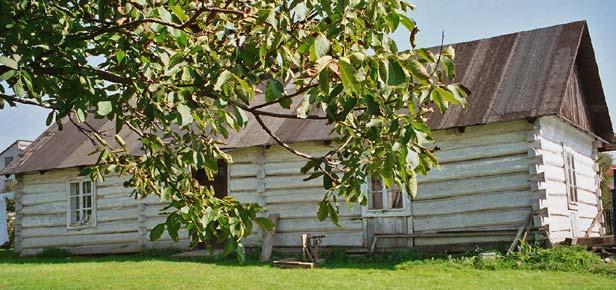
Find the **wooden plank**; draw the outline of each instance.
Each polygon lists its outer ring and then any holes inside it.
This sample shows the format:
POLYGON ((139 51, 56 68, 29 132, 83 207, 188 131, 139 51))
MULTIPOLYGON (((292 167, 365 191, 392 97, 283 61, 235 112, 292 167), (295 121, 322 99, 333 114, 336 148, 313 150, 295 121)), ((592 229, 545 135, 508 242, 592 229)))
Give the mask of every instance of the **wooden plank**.
POLYGON ((274 267, 287 268, 306 268, 310 269, 315 268, 315 263, 309 262, 303 262, 303 261, 287 259, 282 259, 284 260, 277 260, 273 262, 274 267))
POLYGON ((271 221, 274 226, 273 230, 264 232, 262 249, 260 257, 260 262, 268 261, 270 258, 274 244, 274 239, 276 232, 278 223, 279 215, 280 214, 269 214, 268 217, 271 221))
POLYGON ((530 225, 532 222, 534 213, 532 212, 534 211, 530 211, 528 217, 518 230, 512 243, 507 252, 507 255, 510 255, 515 249, 515 248, 520 241, 520 239, 522 235, 530 225))

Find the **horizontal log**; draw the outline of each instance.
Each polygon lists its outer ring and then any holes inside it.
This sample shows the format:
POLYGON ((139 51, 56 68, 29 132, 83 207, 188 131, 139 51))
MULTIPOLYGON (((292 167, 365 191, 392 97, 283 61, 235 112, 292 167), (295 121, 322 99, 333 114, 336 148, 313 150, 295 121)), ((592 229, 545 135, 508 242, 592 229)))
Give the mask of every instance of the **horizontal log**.
POLYGON ((137 242, 139 235, 135 232, 130 233, 124 233, 102 234, 85 235, 72 237, 68 239, 64 237, 55 237, 33 238, 26 239, 21 242, 22 248, 52 248, 76 246, 112 244, 123 243, 128 243, 137 242))
MULTIPOLYGON (((364 235, 362 231, 358 231, 356 232, 340 232, 336 233, 322 232, 310 232, 310 234, 317 235, 325 235, 322 241, 322 246, 363 246, 363 235, 364 235)), ((274 247, 297 247, 301 246, 301 233, 277 233, 274 238, 274 247)))
POLYGON ((418 217, 423 216, 441 215, 454 214, 479 211, 483 210, 515 208, 525 207, 527 208, 531 207, 533 200, 533 194, 529 191, 510 191, 506 192, 501 192, 485 193, 467 196, 454 196, 444 199, 415 201, 411 202, 413 215, 418 217))
POLYGON ((467 228, 485 226, 510 224, 513 225, 520 225, 525 221, 531 209, 521 208, 520 209, 498 210, 494 210, 460 214, 454 214, 441 216, 421 217, 414 218, 414 227, 415 231, 433 231, 456 230, 461 230, 467 228))
POLYGON ((493 175, 528 172, 528 162, 529 160, 527 155, 512 156, 479 160, 464 162, 460 162, 444 164, 438 169, 431 170, 427 176, 418 175, 418 182, 422 183, 458 179, 465 179, 473 177, 491 176, 493 175))
POLYGON ((363 231, 363 223, 361 219, 343 218, 339 220, 340 227, 336 226, 331 220, 320 221, 315 217, 314 218, 300 219, 280 219, 276 228, 276 233, 292 233, 315 232, 338 232, 359 231, 363 231))
MULTIPOLYGON (((315 204, 271 204, 265 206, 265 210, 269 213, 276 213, 280 214, 280 219, 297 218, 307 218, 309 219, 317 217, 317 210, 318 206, 315 202, 315 204)), ((342 217, 361 217, 361 208, 356 204, 353 209, 349 209, 345 204, 341 204, 339 216, 342 217)))
POLYGON ((98 223, 96 227, 92 228, 74 229, 67 229, 66 225, 54 227, 34 228, 27 228, 23 229, 21 234, 23 239, 42 237, 53 237, 60 236, 68 238, 71 238, 75 236, 99 234, 123 233, 130 232, 137 232, 138 228, 137 220, 126 220, 122 221, 105 223, 98 223))
POLYGON ((479 159, 490 158, 520 154, 526 154, 529 148, 528 143, 525 141, 502 144, 492 144, 447 150, 443 149, 437 151, 436 155, 441 165, 452 162, 456 162, 479 159))
POLYGON ((459 196, 502 191, 509 191, 528 190, 530 186, 528 181, 529 177, 528 173, 516 173, 512 174, 495 175, 473 178, 450 180, 443 180, 438 182, 422 183, 418 184, 418 194, 414 200, 418 201, 423 200, 442 198, 453 196, 459 196))

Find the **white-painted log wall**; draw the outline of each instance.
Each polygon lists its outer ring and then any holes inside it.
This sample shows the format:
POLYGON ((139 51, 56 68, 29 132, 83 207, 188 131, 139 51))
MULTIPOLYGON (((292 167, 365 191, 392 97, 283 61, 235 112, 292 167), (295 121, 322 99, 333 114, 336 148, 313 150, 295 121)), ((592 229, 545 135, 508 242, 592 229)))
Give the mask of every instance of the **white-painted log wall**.
MULTIPOLYGON (((501 233, 476 237, 439 237, 387 240, 379 241, 379 247, 399 247, 508 242, 512 240, 516 229, 524 222, 531 210, 540 211, 547 208, 545 216, 539 215, 534 221, 534 226, 549 226, 551 241, 559 241, 571 235, 570 212, 566 203, 561 142, 572 142, 568 145, 576 151, 576 166, 578 170, 579 202, 577 206, 579 235, 583 235, 597 212, 596 178, 594 161, 596 157, 591 138, 549 117, 539 119, 534 125, 524 121, 518 121, 468 127, 462 133, 456 129, 434 131, 440 167, 419 178, 419 193, 406 210, 398 213, 368 214, 357 205, 340 204, 340 228, 328 221, 320 222, 316 219, 317 205, 323 196, 322 180, 304 181, 300 169, 305 161, 278 146, 242 148, 231 152, 234 163, 230 165, 229 194, 243 202, 261 204, 265 209, 263 216, 273 213, 280 214, 274 245, 278 247, 298 247, 301 233, 325 234, 324 245, 368 247, 374 234, 405 233, 421 234, 449 231, 488 230, 510 230, 511 235, 501 233)), ((77 253, 117 253, 138 251, 149 248, 188 248, 189 242, 186 232, 182 232, 180 243, 175 243, 165 234, 160 241, 149 242, 149 231, 166 218, 158 213, 163 206, 158 197, 152 196, 139 201, 129 197, 131 190, 123 187, 124 177, 111 176, 97 185, 97 227, 78 230, 66 229, 66 182, 79 174, 75 168, 20 175, 17 208, 17 249, 23 254, 35 254, 48 247, 65 248, 77 253)), ((307 142, 293 145, 298 150, 317 156, 333 148, 320 142, 307 142)), ((257 226, 255 233, 244 241, 248 246, 260 245, 262 233, 257 226)))

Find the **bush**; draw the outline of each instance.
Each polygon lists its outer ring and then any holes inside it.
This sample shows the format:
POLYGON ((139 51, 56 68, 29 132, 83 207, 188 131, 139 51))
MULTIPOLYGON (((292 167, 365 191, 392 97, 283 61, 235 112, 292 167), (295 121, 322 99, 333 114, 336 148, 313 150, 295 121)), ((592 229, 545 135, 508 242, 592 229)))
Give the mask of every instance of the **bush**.
POLYGON ((616 263, 612 262, 606 263, 598 256, 582 247, 576 246, 557 246, 553 248, 543 248, 522 243, 519 251, 507 256, 497 253, 495 258, 485 258, 479 255, 454 258, 453 257, 419 260, 415 259, 404 262, 395 267, 404 270, 411 269, 414 265, 430 263, 439 263, 459 267, 471 267, 482 270, 509 270, 513 269, 528 270, 543 270, 573 272, 588 272, 606 274, 616 274, 616 263))

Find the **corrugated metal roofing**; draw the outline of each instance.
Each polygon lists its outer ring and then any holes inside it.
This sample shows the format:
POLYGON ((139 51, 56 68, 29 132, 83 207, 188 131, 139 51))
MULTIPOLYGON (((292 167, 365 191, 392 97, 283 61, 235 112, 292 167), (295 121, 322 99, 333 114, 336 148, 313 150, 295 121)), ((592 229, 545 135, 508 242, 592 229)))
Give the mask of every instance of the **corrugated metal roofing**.
MULTIPOLYGON (((566 24, 479 40, 455 44, 457 73, 456 80, 469 87, 472 92, 465 110, 456 105, 444 114, 433 113, 429 122, 430 127, 435 130, 554 115, 563 117, 564 95, 570 75, 577 63, 586 102, 590 109, 592 133, 611 142, 613 136, 612 127, 586 23, 581 21, 566 24)), ((94 149, 86 137, 66 120, 62 132, 54 125, 46 131, 24 152, 22 157, 0 174, 17 173, 90 165, 96 163, 96 156, 88 155, 94 149)), ((325 140, 331 139, 330 130, 323 120, 278 119, 265 116, 263 118, 273 132, 288 143, 325 140)), ((247 128, 230 136, 226 141, 225 149, 276 144, 250 115, 247 128)), ((122 133, 134 153, 139 152, 139 143, 135 135, 127 131, 122 133)), ((106 120, 93 120, 94 127, 112 131, 114 123, 106 120)), ((294 113, 277 106, 269 106, 268 110, 281 113, 294 113)), ((292 107, 297 108, 299 100, 292 107)))

